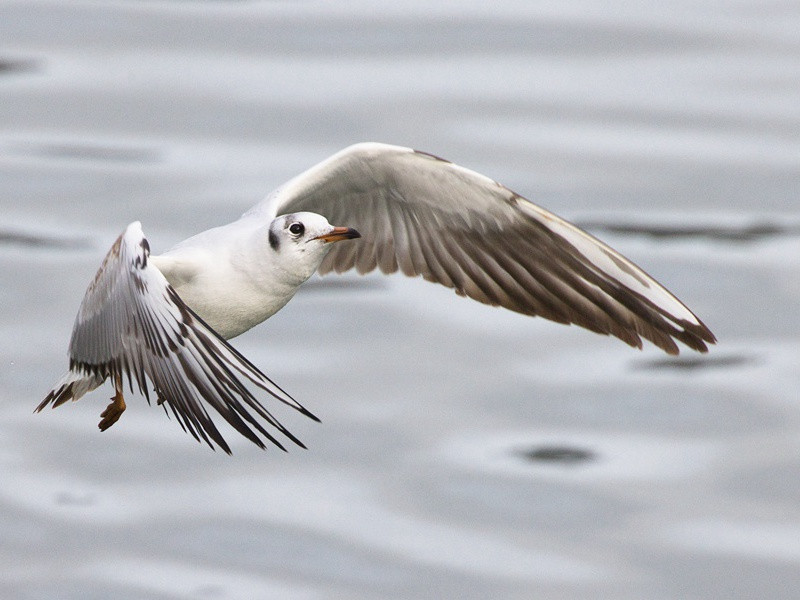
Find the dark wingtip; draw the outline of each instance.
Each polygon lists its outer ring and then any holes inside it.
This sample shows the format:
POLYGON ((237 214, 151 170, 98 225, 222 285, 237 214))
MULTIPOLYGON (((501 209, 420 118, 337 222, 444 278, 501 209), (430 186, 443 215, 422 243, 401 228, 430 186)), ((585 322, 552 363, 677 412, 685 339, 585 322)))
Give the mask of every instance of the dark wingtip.
POLYGON ((706 353, 709 351, 708 344, 714 345, 718 341, 716 337, 706 325, 698 320, 698 324, 689 323, 685 321, 678 323, 684 328, 683 335, 676 337, 692 349, 701 353, 706 353))
POLYGON ((321 419, 319 418, 307 409, 301 405, 297 405, 299 406, 298 411, 305 416, 318 423, 321 423, 321 419))
POLYGON ((72 383, 50 391, 43 401, 34 409, 34 413, 40 413, 47 405, 52 404, 52 408, 56 408, 71 398, 72 383))
MULTIPOLYGON (((232 451, 229 446, 220 435, 220 439, 213 440, 217 443, 216 447, 209 439, 205 439, 206 444, 210 447, 212 451, 216 452, 217 447, 224 451, 228 456, 232 456, 232 451)), ((202 441, 198 439, 198 443, 202 441)))

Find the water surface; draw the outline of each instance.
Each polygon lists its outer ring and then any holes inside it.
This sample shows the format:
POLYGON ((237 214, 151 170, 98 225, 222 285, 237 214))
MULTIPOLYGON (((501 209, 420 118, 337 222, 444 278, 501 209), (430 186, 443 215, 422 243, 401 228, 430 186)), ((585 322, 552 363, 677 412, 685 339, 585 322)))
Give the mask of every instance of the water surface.
POLYGON ((7 598, 614 598, 796 598, 800 587, 800 311, 800 37, 800 13, 791 3, 514 2, 403 3, 155 2, 53 2, 0 2, 0 560, 0 596, 7 598), (111 389, 38 416, 30 412, 66 368, 65 348, 81 295, 115 236, 132 220, 141 220, 155 253, 202 229, 234 219, 281 182, 348 144, 368 140, 410 145, 474 168, 594 231, 676 292, 709 324, 721 341, 706 358, 686 353, 672 360, 650 347, 639 353, 612 339, 471 303, 424 282, 378 277, 315 280, 272 320, 235 341, 238 348, 323 419, 320 426, 288 412, 279 415, 310 449, 262 452, 229 434, 233 458, 199 445, 159 410, 134 397, 119 424, 101 435, 95 427, 111 389))

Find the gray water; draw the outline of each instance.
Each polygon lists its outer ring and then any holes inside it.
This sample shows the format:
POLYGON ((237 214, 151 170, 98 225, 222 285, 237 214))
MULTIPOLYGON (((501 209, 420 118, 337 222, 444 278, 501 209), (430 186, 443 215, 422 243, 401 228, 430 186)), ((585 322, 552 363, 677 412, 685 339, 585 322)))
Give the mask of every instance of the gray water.
POLYGON ((800 12, 797 3, 759 0, 695 2, 401 2, 74 2, 0 2, 0 598, 18 599, 484 598, 665 599, 797 598, 800 594, 800 12), (615 340, 479 305, 421 281, 379 276, 316 279, 279 315, 235 341, 236 347, 323 419, 317 425, 290 411, 278 415, 310 448, 262 452, 225 430, 235 455, 211 452, 141 398, 132 398, 120 422, 104 434, 95 427, 112 391, 107 386, 74 404, 36 415, 31 411, 67 367, 66 345, 83 292, 113 240, 129 221, 141 220, 155 253, 202 229, 231 221, 278 184, 346 145, 365 139, 413 146, 478 170, 589 229, 643 266, 692 307, 720 338, 710 354, 668 358, 650 346, 640 353, 615 340))

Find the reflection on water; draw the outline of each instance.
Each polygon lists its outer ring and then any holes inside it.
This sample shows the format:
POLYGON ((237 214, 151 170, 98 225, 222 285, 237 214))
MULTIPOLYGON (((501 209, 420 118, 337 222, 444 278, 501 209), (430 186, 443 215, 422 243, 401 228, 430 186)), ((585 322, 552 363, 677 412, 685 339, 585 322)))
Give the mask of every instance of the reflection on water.
POLYGON ((7 151, 12 154, 48 158, 57 158, 80 159, 95 161, 113 161, 139 163, 150 163, 159 161, 159 153, 152 149, 104 145, 86 142, 62 143, 46 143, 20 142, 10 146, 7 151))
POLYGON ((685 238, 693 238, 734 242, 744 242, 759 241, 781 236, 800 236, 800 224, 756 223, 737 226, 733 225, 729 226, 700 223, 679 226, 656 223, 652 224, 634 224, 579 221, 577 225, 588 230, 599 232, 603 231, 623 235, 634 235, 658 238, 680 239, 685 238))
POLYGON ((12 74, 24 72, 29 72, 35 70, 37 66, 36 62, 32 60, 5 58, 0 58, 0 76, 7 74, 12 74))
POLYGON ((681 357, 659 358, 646 361, 637 361, 637 367, 642 369, 651 370, 678 370, 689 371, 713 369, 726 369, 755 363, 759 362, 754 357, 741 355, 722 355, 720 356, 707 356, 695 357, 691 356, 681 357))
POLYGON ((30 233, 15 231, 8 231, 0 229, 0 246, 14 246, 34 248, 63 248, 67 249, 84 248, 90 247, 89 241, 85 238, 48 236, 35 233, 30 233))
POLYGON ((713 2, 680 7, 638 2, 617 5, 525 2, 401 3, 71 3, 39 0, 0 5, 0 381, 0 598, 697 598, 794 598, 800 585, 800 513, 797 509, 800 257, 798 12, 779 4, 713 2), (413 146, 478 170, 565 217, 587 216, 579 222, 632 258, 689 304, 721 340, 708 355, 664 356, 649 347, 641 355, 615 340, 476 304, 424 282, 381 276, 314 279, 281 313, 233 342, 239 350, 323 419, 320 425, 278 413, 310 450, 264 453, 233 437, 233 458, 198 445, 159 409, 134 398, 119 424, 101 434, 95 424, 112 390, 100 389, 77 403, 34 416, 31 411, 67 367, 65 352, 76 309, 106 250, 128 222, 141 220, 155 253, 202 229, 232 221, 274 187, 345 145, 366 139, 413 146))
POLYGON ((563 446, 539 446, 525 450, 518 451, 518 455, 529 461, 538 462, 569 464, 575 464, 589 460, 594 460, 595 456, 592 451, 582 448, 563 446))

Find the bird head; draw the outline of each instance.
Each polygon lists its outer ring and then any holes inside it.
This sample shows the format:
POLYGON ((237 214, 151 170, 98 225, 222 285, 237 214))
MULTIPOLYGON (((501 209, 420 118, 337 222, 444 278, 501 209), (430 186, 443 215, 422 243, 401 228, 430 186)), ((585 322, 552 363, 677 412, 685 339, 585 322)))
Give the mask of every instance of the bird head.
POLYGON ((362 237, 359 232, 349 227, 332 226, 323 215, 309 212, 300 212, 279 216, 272 221, 268 230, 268 241, 271 250, 275 255, 282 269, 304 281, 314 273, 335 242, 362 237))

